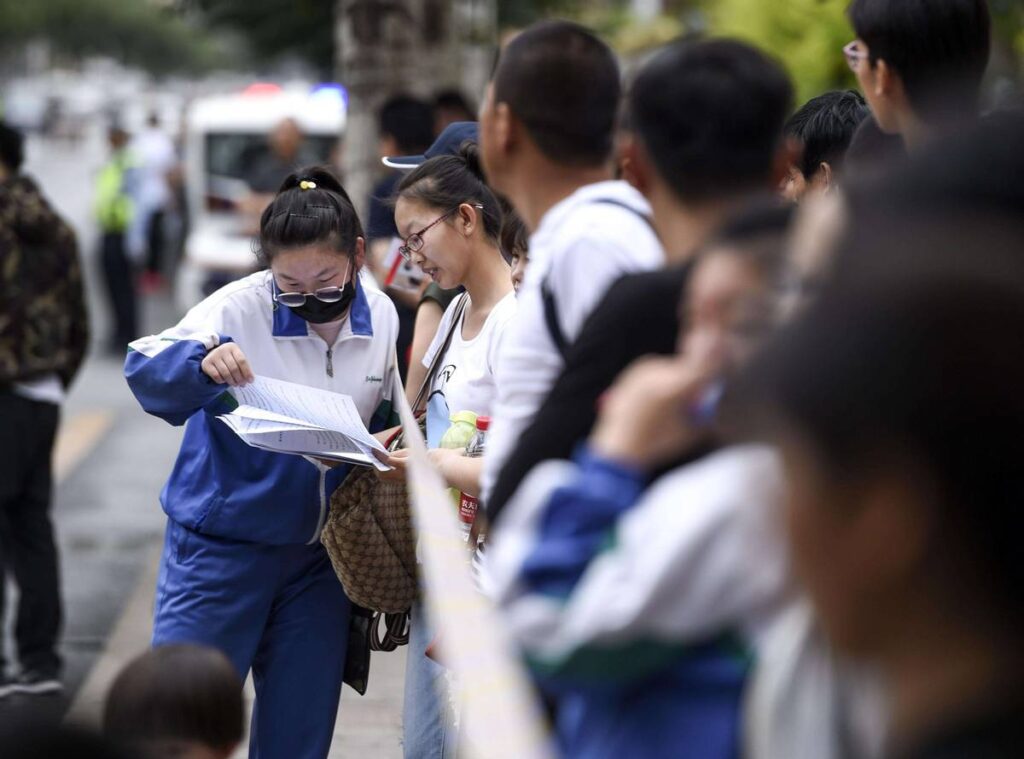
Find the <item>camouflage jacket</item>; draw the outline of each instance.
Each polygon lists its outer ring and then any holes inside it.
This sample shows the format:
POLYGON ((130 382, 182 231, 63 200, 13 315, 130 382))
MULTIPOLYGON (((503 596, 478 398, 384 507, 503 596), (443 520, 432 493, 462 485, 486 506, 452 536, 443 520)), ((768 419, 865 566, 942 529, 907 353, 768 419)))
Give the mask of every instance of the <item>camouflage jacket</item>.
POLYGON ((88 323, 76 237, 71 228, 46 201, 33 181, 25 176, 14 176, 0 184, 0 388, 12 382, 29 380, 56 372, 66 388, 71 382, 83 361, 88 341, 88 323))

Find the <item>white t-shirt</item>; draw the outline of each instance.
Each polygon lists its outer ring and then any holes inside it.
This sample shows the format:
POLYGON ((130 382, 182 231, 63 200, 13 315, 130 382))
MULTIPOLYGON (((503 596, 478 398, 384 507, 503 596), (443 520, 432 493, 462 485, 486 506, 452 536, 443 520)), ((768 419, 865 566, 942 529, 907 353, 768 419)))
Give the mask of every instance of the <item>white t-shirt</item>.
POLYGON ((546 281, 555 299, 561 329, 568 343, 574 341, 587 318, 614 281, 624 274, 663 267, 665 254, 655 233, 644 217, 650 218, 652 212, 644 196, 624 181, 605 181, 583 186, 547 211, 529 240, 529 266, 519 294, 519 316, 507 335, 498 368, 499 390, 487 443, 482 484, 485 502, 505 462, 563 369, 563 358, 550 337, 544 314, 541 284, 546 281))
MULTIPOLYGON (((480 331, 474 338, 467 340, 462 335, 466 310, 464 309, 446 352, 432 381, 427 406, 427 439, 430 447, 437 447, 441 437, 448 428, 450 416, 461 411, 470 411, 480 416, 491 414, 496 394, 495 367, 505 329, 516 314, 517 304, 515 294, 510 292, 493 307, 480 331)), ((467 293, 454 299, 443 316, 433 341, 423 359, 424 367, 429 368, 448 335, 460 300, 466 299, 466 309, 470 308, 469 297, 467 293)))

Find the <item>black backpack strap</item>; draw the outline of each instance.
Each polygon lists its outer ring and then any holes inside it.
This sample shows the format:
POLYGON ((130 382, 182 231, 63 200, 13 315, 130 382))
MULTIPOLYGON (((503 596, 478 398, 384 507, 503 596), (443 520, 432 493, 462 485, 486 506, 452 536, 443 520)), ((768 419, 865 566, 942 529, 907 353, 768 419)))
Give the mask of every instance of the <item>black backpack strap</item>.
POLYGON ((557 350, 564 360, 568 350, 568 343, 559 321, 557 304, 548 283, 547 277, 541 283, 541 295, 543 303, 544 316, 549 335, 557 350))
MULTIPOLYGON (((567 354, 569 343, 560 324, 557 303, 546 276, 541 283, 541 295, 543 304, 544 316, 549 335, 557 350, 564 360, 567 354)), ((595 204, 603 204, 616 206, 630 212, 644 221, 657 238, 657 231, 651 218, 628 204, 616 199, 608 198, 601 198, 590 201, 595 204)))

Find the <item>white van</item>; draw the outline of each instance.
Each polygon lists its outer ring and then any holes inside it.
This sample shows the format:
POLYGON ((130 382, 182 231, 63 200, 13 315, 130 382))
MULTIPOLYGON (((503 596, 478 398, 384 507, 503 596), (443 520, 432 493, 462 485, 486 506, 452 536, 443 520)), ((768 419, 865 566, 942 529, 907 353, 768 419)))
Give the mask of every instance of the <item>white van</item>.
POLYGON ((337 85, 325 85, 301 91, 283 90, 274 84, 252 85, 241 94, 199 98, 192 102, 185 116, 184 179, 189 228, 176 281, 176 301, 179 308, 186 310, 224 284, 252 272, 256 267, 253 251, 254 219, 239 208, 253 194, 245 180, 251 166, 269 151, 268 138, 273 129, 286 119, 293 119, 304 133, 303 155, 323 163, 332 163, 347 120, 345 92, 337 85))

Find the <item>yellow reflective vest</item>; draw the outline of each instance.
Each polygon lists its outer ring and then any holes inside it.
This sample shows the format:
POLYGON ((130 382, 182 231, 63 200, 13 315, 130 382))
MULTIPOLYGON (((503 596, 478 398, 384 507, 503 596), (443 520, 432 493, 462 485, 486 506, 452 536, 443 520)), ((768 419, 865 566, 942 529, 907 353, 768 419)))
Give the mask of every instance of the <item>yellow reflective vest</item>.
POLYGON ((127 189, 127 179, 129 171, 135 167, 128 151, 123 150, 114 154, 101 170, 97 178, 96 187, 95 211, 102 232, 124 232, 131 222, 134 212, 133 201, 127 189))

